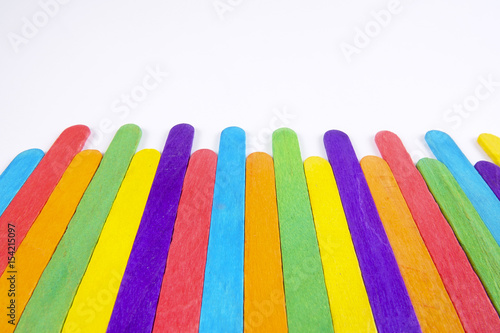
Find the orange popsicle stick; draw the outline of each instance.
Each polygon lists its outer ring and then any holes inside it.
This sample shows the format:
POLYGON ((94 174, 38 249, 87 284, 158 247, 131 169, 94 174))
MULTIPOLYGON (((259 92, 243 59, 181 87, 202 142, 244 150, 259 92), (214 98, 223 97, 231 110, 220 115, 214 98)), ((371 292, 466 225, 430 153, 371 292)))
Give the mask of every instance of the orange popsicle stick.
POLYGON ((391 171, 386 162, 381 158, 373 156, 366 156, 361 161, 361 165, 393 251, 421 327, 424 332, 464 332, 461 323, 453 305, 444 287, 443 283, 422 239, 415 223, 391 171))
POLYGON ((245 240, 244 285, 244 332, 287 332, 287 326, 283 282, 278 219, 273 160, 267 153, 253 153, 247 157, 246 172, 245 240))
MULTIPOLYGON (((5 305, 10 304, 11 299, 15 299, 15 316, 13 324, 17 323, 41 275, 50 259, 62 236, 99 164, 102 156, 100 152, 93 150, 87 150, 79 153, 73 160, 65 172, 49 198, 47 202, 35 221, 15 254, 15 262, 14 266, 9 265, 0 278, 0 288, 6 292, 0 294, 0 302, 5 305), (7 278, 14 275, 15 297, 9 297, 7 292, 11 283, 7 278)), ((0 332, 13 332, 16 327, 6 320, 0 320, 0 332)))

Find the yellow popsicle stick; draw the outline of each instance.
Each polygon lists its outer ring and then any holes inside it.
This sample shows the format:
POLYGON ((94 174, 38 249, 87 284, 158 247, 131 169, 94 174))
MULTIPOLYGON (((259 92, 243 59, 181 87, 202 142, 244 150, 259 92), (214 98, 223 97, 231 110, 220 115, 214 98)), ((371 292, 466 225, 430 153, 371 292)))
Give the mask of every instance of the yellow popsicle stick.
POLYGON ((325 159, 318 157, 309 157, 304 163, 305 172, 314 219, 330 306, 335 332, 377 332, 376 327, 354 248, 335 179, 330 165, 325 159))
POLYGON ((500 138, 492 134, 484 133, 480 135, 479 134, 478 140, 477 140, 479 144, 492 160, 494 163, 500 166, 500 138))
POLYGON ((423 332, 463 332, 462 325, 436 268, 426 247, 404 198, 388 165, 382 158, 374 156, 366 156, 360 162, 385 230, 392 248, 419 322, 423 332))
MULTIPOLYGON (((101 160, 101 153, 94 150, 85 150, 75 156, 55 188, 38 217, 35 221, 15 254, 15 267, 7 267, 0 279, 0 303, 5 306, 9 306, 13 298, 15 301, 15 319, 12 323, 17 324, 34 289, 42 273, 50 259, 77 207, 101 160), (13 268, 17 273, 11 273, 13 268), (13 281, 15 286, 10 286, 13 281)), ((16 327, 7 321, 13 318, 8 317, 0 321, 0 332, 13 332, 16 327)))
POLYGON ((160 157, 160 153, 152 149, 146 149, 136 153, 132 160, 99 238, 84 276, 81 282, 65 321, 62 332, 105 332, 111 315, 118 291, 142 216, 160 157))

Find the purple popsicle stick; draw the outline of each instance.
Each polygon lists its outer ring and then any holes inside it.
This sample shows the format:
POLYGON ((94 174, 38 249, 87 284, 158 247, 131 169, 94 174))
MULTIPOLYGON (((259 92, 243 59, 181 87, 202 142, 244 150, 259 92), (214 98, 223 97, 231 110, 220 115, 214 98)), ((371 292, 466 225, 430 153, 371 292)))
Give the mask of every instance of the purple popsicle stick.
POLYGON ((168 136, 151 189, 125 272, 120 287, 108 327, 106 332, 151 332, 154 320, 163 277, 185 173, 190 155, 194 133, 194 128, 187 124, 181 124, 173 127, 168 136))
POLYGON ((480 161, 475 164, 476 169, 491 189, 495 194, 500 201, 500 167, 493 163, 486 161, 480 161))
POLYGON ((340 131, 331 130, 325 133, 324 142, 329 161, 332 167, 359 263, 376 324, 379 332, 422 332, 387 237, 365 178, 349 138, 346 134, 340 131))

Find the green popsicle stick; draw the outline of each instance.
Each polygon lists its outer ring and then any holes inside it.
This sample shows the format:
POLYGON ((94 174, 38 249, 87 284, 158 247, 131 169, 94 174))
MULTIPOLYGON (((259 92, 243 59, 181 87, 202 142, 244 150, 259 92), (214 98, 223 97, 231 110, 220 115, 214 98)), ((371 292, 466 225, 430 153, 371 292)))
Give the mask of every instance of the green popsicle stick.
POLYGON ((333 332, 332 322, 318 244, 310 203, 298 140, 295 132, 286 128, 276 130, 273 134, 273 149, 280 233, 287 317, 289 332, 333 332))
MULTIPOLYGON (((66 231, 41 277, 21 317, 15 332, 60 332, 68 311, 91 256, 101 231, 141 137, 141 129, 135 125, 129 124, 123 126, 119 129, 104 156, 100 165, 80 202, 74 215, 70 222, 66 231)), ((18 272, 22 279, 22 272, 18 272)))
POLYGON ((472 265, 482 282, 496 310, 500 313, 500 248, 468 198, 453 176, 443 163, 433 159, 427 158, 423 158, 417 164, 417 168, 423 176, 430 190, 444 215, 448 221, 469 259, 472 265))

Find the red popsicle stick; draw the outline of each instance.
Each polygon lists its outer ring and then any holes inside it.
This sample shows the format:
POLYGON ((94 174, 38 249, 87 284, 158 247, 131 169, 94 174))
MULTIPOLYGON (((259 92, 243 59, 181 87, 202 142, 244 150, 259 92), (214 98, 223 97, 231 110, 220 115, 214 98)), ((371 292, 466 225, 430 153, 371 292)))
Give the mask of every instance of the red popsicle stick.
POLYGON ((383 158, 387 161, 394 175, 421 235, 439 273, 458 314, 464 328, 468 332, 500 332, 500 320, 483 287, 456 238, 453 231, 441 212, 421 175, 416 168, 401 141, 396 135, 390 132, 384 131, 377 134, 375 140, 383 158))
POLYGON ((6 209, 0 218, 0 248, 3 249, 0 253, 0 274, 4 272, 9 255, 7 249, 10 247, 18 248, 32 224, 40 212, 71 161, 82 148, 90 133, 89 127, 82 125, 77 125, 68 128, 63 131, 43 158, 6 209), (14 226, 15 232, 15 237, 8 237, 7 229, 9 224, 14 226))
POLYGON ((166 266, 166 270, 163 279, 161 292, 156 314, 153 332, 198 332, 208 240, 210 224, 217 158, 216 154, 210 150, 203 149, 196 152, 191 156, 185 177, 175 225, 175 229, 166 266))

